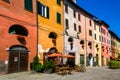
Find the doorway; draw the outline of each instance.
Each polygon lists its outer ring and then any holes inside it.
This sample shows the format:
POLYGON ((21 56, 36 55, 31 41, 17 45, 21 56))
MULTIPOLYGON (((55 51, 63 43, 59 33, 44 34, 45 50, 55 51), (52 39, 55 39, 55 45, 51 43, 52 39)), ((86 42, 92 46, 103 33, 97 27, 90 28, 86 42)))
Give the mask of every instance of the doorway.
POLYGON ((28 51, 26 47, 20 46, 14 46, 10 48, 9 52, 9 56, 8 69, 8 73, 12 73, 17 72, 27 71, 28 69, 28 51))

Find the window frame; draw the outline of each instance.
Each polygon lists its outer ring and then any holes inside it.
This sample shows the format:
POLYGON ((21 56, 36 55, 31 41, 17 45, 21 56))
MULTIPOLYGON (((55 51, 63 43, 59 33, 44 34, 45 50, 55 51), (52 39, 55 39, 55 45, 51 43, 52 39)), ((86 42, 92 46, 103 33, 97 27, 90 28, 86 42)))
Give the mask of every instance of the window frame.
POLYGON ((76 12, 77 11, 73 10, 73 15, 75 19, 76 17, 76 12))
POLYGON ((74 31, 77 31, 76 24, 75 22, 74 25, 74 31))
POLYGON ((68 13, 68 5, 65 4, 65 12, 68 13))
POLYGON ((61 24, 61 14, 57 12, 57 17, 56 15, 57 19, 57 23, 60 24, 61 24))
POLYGON ((81 14, 78 13, 78 20, 81 21, 81 14))
POLYGON ((61 0, 57 0, 57 5, 61 6, 61 0))
POLYGON ((89 36, 92 36, 92 30, 89 30, 89 36))
POLYGON ((81 34, 81 26, 79 24, 78 29, 81 34))
POLYGON ((30 12, 33 12, 33 0, 31 0, 31 1, 30 3, 28 7, 28 1, 30 1, 30 0, 24 0, 24 9, 30 12), (31 3, 31 7, 30 5, 31 3))
POLYGON ((67 19, 65 19, 65 25, 66 29, 69 29, 69 20, 67 19))
POLYGON ((37 4, 38 14, 45 18, 48 18, 49 19, 50 12, 49 11, 49 7, 42 4, 38 1, 37 4))

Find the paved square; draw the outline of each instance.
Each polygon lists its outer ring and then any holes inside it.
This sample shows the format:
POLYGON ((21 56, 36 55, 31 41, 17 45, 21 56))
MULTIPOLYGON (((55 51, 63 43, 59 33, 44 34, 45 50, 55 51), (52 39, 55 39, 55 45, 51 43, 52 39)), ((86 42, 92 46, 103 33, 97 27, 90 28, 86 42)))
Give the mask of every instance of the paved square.
POLYGON ((64 75, 66 76, 59 75, 55 73, 51 74, 40 73, 28 72, 24 72, 9 74, 4 75, 0 75, 0 80, 120 80, 120 69, 109 69, 106 67, 87 67, 87 71, 85 72, 72 72, 72 75, 64 75))

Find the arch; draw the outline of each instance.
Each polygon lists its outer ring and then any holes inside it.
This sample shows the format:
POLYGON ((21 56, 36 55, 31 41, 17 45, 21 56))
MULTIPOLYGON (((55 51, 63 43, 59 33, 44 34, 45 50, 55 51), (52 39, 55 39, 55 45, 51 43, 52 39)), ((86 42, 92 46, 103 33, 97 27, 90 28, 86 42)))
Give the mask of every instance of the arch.
POLYGON ((24 46, 18 45, 14 45, 10 47, 9 50, 10 51, 28 51, 28 49, 24 46))
POLYGON ((97 49, 99 47, 97 43, 96 46, 97 49))
POLYGON ((48 52, 49 53, 57 53, 59 51, 55 48, 57 47, 51 47, 48 52))
POLYGON ((57 34, 54 32, 50 32, 48 37, 50 38, 57 39, 57 34))
POLYGON ((84 44, 84 41, 82 40, 81 39, 80 44, 84 44))
POLYGON ((73 42, 73 40, 74 42, 73 37, 69 37, 68 40, 68 42, 73 42))
POLYGON ((28 31, 24 26, 17 24, 12 25, 9 29, 9 33, 11 34, 15 34, 24 36, 28 36, 28 31))
POLYGON ((88 46, 91 46, 93 44, 90 42, 89 41, 88 46))

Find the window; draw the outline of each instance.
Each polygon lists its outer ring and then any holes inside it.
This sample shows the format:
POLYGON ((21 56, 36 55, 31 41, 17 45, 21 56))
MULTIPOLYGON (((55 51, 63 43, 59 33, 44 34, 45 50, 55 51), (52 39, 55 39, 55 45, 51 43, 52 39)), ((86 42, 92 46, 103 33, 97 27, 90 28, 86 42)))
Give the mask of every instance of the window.
POLYGON ((101 41, 101 36, 99 34, 99 41, 101 41))
POLYGON ((60 5, 61 5, 61 0, 57 0, 57 4, 60 5))
POLYGON ((68 13, 68 7, 65 3, 65 12, 68 13))
POLYGON ((81 16, 82 15, 78 14, 78 20, 81 21, 81 16))
POLYGON ((99 32, 101 32, 101 27, 99 27, 99 32))
POLYGON ((2 0, 9 3, 11 1, 9 0, 2 0))
POLYGON ((38 14, 42 16, 42 17, 49 18, 49 7, 46 6, 41 4, 40 2, 37 2, 37 6, 38 14))
POLYGON ((94 30, 96 30, 96 23, 94 26, 94 30))
POLYGON ((33 7, 32 0, 24 0, 24 3, 25 9, 31 12, 33 11, 33 7))
POLYGON ((69 23, 68 19, 65 19, 66 30, 67 29, 69 28, 69 23))
POLYGON ((57 13, 57 23, 60 24, 61 24, 61 14, 59 13, 57 13))
POLYGON ((92 26, 92 23, 90 19, 89 21, 89 25, 92 26))
POLYGON ((106 38, 104 38, 104 42, 106 43, 106 38))
POLYGON ((103 43, 104 39, 102 36, 102 41, 103 43))
POLYGON ((89 30, 89 35, 92 36, 92 32, 93 31, 89 30))
POLYGON ((76 18, 76 11, 74 9, 73 14, 74 18, 76 18))
POLYGON ((25 36, 28 36, 28 30, 24 27, 20 25, 12 25, 9 29, 9 34, 13 34, 25 36))
POLYGON ((97 40, 96 35, 95 33, 94 35, 94 39, 97 40))
POLYGON ((75 22, 74 25, 74 31, 77 31, 75 22))
POLYGON ((80 33, 81 31, 81 26, 79 24, 78 29, 80 33))

